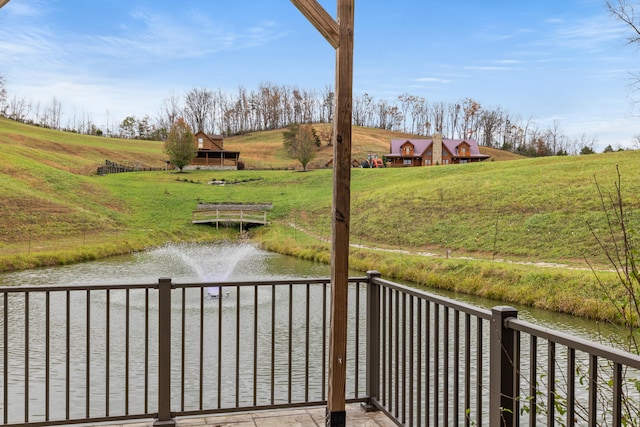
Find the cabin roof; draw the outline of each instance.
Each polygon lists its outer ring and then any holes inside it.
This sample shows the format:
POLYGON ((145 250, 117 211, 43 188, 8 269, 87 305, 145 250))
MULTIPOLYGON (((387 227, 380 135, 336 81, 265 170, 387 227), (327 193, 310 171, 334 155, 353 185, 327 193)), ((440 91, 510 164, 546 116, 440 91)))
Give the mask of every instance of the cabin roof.
MULTIPOLYGON (((419 156, 424 155, 428 148, 432 146, 433 142, 433 138, 428 138, 424 139, 392 139, 390 146, 390 156, 402 156, 401 147, 407 142, 413 144, 414 148, 414 156, 419 156)), ((465 143, 469 146, 469 152, 471 157, 490 157, 480 153, 477 141, 470 139, 446 139, 442 139, 443 146, 450 154, 454 155, 458 147, 465 143)))

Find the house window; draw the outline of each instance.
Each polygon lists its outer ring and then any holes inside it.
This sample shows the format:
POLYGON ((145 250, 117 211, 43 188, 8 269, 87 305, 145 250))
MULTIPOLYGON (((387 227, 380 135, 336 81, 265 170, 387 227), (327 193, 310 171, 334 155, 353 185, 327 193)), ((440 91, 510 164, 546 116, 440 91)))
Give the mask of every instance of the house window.
POLYGON ((462 147, 461 150, 463 156, 466 156, 466 147, 462 147))
POLYGON ((432 162, 431 159, 427 159, 425 163, 426 163, 427 166, 430 166, 432 162))
POLYGON ((461 159, 460 162, 461 164, 465 164, 468 163, 468 160, 464 159, 461 159))
POLYGON ((443 159, 443 163, 444 165, 448 165, 449 164, 449 160, 447 159, 443 159))
POLYGON ((410 165, 408 166, 412 165, 412 160, 410 159, 404 159, 403 162, 404 165, 410 165))
POLYGON ((198 140, 198 148, 201 149, 202 149, 204 145, 204 141, 202 137, 199 137, 198 140))
POLYGON ((409 147, 405 147, 405 152, 407 155, 410 154, 410 149, 409 147))

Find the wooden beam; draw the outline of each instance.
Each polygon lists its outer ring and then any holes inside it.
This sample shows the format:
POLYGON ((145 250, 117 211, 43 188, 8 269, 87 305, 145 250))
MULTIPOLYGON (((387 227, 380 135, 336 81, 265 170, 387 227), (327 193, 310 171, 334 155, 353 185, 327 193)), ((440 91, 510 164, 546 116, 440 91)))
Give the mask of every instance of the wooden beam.
POLYGON ((331 289, 328 396, 326 412, 326 427, 344 427, 346 423, 346 366, 349 254, 351 160, 352 134, 352 94, 353 78, 354 0, 338 0, 338 22, 334 21, 315 0, 291 0, 336 50, 336 84, 333 146, 334 150, 333 175, 332 232, 331 277, 331 289))
POLYGON ((0 0, 0 8, 4 6, 7 2, 8 3, 9 0, 0 0))
POLYGON ((340 28, 340 39, 336 60, 336 108, 334 140, 334 163, 332 220, 331 295, 331 313, 329 359, 329 381, 327 411, 327 426, 346 426, 345 400, 347 333, 349 245, 350 227, 350 193, 351 171, 353 55, 354 0, 338 0, 338 20, 340 28))
POLYGON ((339 46, 339 26, 333 19, 316 0, 290 0, 325 38, 336 50, 339 46))

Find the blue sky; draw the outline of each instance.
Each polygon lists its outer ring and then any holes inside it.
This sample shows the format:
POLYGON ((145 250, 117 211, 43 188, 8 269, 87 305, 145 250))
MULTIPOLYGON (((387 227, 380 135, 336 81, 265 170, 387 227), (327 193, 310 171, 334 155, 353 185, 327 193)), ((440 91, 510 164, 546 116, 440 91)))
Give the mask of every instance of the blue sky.
MULTIPOLYGON (((12 0, 0 10, 0 73, 6 78, 9 95, 27 98, 46 107, 55 98, 62 103, 64 118, 89 114, 97 125, 122 121, 128 115, 155 117, 164 99, 198 87, 236 91, 241 86, 251 91, 266 82, 312 90, 334 85, 335 52, 289 0, 12 0)), ((640 132, 640 117, 634 117, 634 99, 640 98, 631 85, 631 73, 640 71, 640 51, 626 43, 627 29, 608 15, 604 0, 450 0, 446 2, 419 0, 357 0, 356 5, 354 71, 354 96, 367 93, 377 99, 393 100, 403 93, 422 96, 431 102, 451 103, 470 97, 488 108, 502 108, 525 122, 531 120, 544 129, 557 120, 563 133, 573 138, 583 135, 597 140, 596 149, 607 145, 629 147, 640 132)), ((318 2, 334 17, 338 0, 322 0, 318 2)))

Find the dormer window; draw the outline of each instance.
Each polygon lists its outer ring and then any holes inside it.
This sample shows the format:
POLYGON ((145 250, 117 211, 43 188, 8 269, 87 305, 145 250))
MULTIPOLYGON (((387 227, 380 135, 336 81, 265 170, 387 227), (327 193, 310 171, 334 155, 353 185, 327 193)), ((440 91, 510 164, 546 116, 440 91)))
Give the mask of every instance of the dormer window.
POLYGON ((201 149, 204 147, 204 139, 201 137, 199 137, 198 140, 198 148, 201 149))

